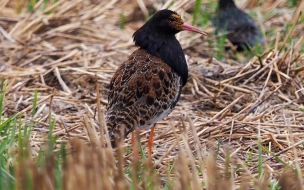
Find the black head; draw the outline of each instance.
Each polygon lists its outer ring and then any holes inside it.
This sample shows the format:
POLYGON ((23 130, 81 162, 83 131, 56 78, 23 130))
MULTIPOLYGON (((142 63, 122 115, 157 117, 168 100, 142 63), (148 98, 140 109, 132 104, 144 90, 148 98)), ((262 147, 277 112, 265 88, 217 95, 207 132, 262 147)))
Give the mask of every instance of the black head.
POLYGON ((170 10, 164 9, 166 10, 161 10, 154 14, 153 17, 146 22, 138 31, 134 33, 134 37, 136 38, 136 35, 145 29, 149 29, 150 31, 163 33, 165 35, 174 35, 179 32, 183 30, 183 25, 184 23, 180 16, 175 12, 170 10))
POLYGON ((219 0, 218 4, 218 8, 221 9, 231 8, 235 8, 236 6, 233 0, 219 0))
POLYGON ((141 47, 146 46, 140 42, 144 39, 141 38, 143 38, 150 34, 152 35, 152 34, 164 36, 173 36, 177 33, 183 30, 186 30, 195 32, 200 33, 206 35, 207 33, 199 29, 185 23, 184 22, 179 15, 175 12, 170 10, 165 9, 159 11, 152 16, 144 25, 133 34, 135 45, 137 45, 141 47))
POLYGON ((161 10, 154 14, 150 20, 149 20, 140 28, 133 34, 133 38, 136 45, 143 49, 147 50, 151 54, 159 57, 167 64, 172 68, 181 76, 183 80, 183 84, 185 84, 187 80, 188 74, 188 70, 186 61, 181 46, 178 41, 175 37, 175 34, 181 31, 186 30, 195 32, 200 33, 205 35, 207 34, 199 29, 185 23, 177 13, 173 11, 165 9, 166 10, 161 10))

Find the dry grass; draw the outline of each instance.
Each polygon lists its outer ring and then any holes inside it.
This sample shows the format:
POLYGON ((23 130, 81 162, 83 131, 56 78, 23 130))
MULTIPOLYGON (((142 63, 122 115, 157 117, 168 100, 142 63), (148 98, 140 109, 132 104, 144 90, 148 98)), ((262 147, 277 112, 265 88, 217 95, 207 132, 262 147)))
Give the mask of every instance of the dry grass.
MULTIPOLYGON (((226 56, 225 63, 205 54, 215 49, 208 49, 207 41, 199 36, 184 32, 177 35, 188 56, 190 78, 184 89, 178 106, 165 120, 158 123, 155 134, 153 165, 157 172, 155 187, 161 184, 161 179, 166 176, 173 163, 177 166, 172 174, 177 179, 172 188, 184 189, 190 179, 192 189, 200 188, 200 181, 204 181, 208 189, 222 189, 221 184, 226 187, 246 189, 256 183, 261 189, 265 189, 270 179, 279 178, 286 165, 303 172, 297 179, 302 183, 304 163, 304 113, 298 108, 303 108, 304 98, 304 66, 303 41, 303 22, 297 22, 299 9, 304 8, 304 1, 299 2, 298 10, 285 8, 286 0, 274 1, 267 0, 257 11, 259 20, 262 25, 262 32, 277 27, 274 36, 267 40, 275 42, 274 48, 268 48, 259 57, 253 56, 242 65, 226 56), (258 179, 258 138, 260 138, 263 149, 262 156, 264 171, 264 178, 258 179), (287 23, 291 23, 291 28, 288 33, 281 32, 287 23), (193 171, 196 165, 207 170, 200 173, 193 171), (269 17, 264 16, 268 11, 275 9, 277 13, 269 17), (217 164, 209 151, 214 149, 217 154, 217 164), (228 156, 231 162, 227 168, 226 161, 228 156), (229 180, 227 176, 233 177, 234 183, 229 180), (238 166, 242 166, 242 170, 236 170, 238 166), (290 43, 289 38, 295 39, 290 43), (220 175, 219 171, 226 171, 220 175)), ((148 11, 169 7, 171 0, 164 3, 151 1, 131 0, 112 1, 85 0, 71 1, 61 0, 42 9, 43 0, 37 3, 32 13, 23 12, 17 15, 16 10, 23 5, 18 1, 9 1, 1 0, 0 5, 0 77, 6 79, 6 98, 4 102, 3 114, 6 118, 17 112, 24 115, 23 121, 32 120, 38 121, 31 134, 30 143, 32 156, 36 157, 48 131, 48 112, 56 120, 54 134, 59 136, 55 150, 59 149, 60 142, 67 142, 71 139, 81 139, 85 142, 89 142, 93 145, 88 147, 79 142, 72 141, 71 146, 76 150, 64 165, 63 169, 67 174, 64 178, 64 189, 85 189, 93 189, 108 188, 125 189, 131 180, 122 175, 122 163, 132 163, 136 167, 136 160, 130 152, 123 156, 118 156, 118 164, 114 162, 114 155, 109 149, 101 148, 104 137, 98 133, 103 121, 96 113, 103 113, 107 100, 107 87, 115 70, 135 48, 131 37, 134 31, 144 23, 144 18, 148 11), (33 95, 36 89, 39 93, 36 114, 31 118, 33 95), (95 74, 98 79, 101 108, 96 105, 95 74), (97 183, 100 178, 105 178, 109 175, 111 184, 97 183), (123 30, 119 29, 123 14, 125 21, 123 30), (82 177, 83 173, 87 173, 86 180, 78 181, 82 177)), ((169 8, 181 14, 186 22, 191 22, 193 1, 178 0, 169 8)), ((147 131, 143 131, 141 140, 144 150, 147 151, 147 131)), ((280 183, 284 184, 291 183, 288 179, 292 174, 281 176, 280 183)), ((124 147, 130 146, 130 139, 126 139, 124 147)), ((239 4, 244 7, 253 6, 248 3, 239 4)), ((114 154, 122 155, 122 149, 114 154)), ((205 30, 212 32, 207 24, 205 30)))

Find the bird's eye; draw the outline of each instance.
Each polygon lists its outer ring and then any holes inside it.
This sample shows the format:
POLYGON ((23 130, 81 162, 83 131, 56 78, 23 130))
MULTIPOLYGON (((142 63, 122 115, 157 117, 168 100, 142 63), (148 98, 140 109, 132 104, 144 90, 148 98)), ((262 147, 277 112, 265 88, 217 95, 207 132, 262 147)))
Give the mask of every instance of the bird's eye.
POLYGON ((170 17, 167 19, 171 22, 177 21, 176 20, 176 18, 174 17, 170 17))

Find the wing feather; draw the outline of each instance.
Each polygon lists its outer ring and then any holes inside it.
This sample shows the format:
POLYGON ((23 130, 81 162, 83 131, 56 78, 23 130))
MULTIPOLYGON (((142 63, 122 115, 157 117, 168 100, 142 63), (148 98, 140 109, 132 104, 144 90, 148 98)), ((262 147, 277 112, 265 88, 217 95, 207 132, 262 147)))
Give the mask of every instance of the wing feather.
POLYGON ((162 119, 168 115, 178 101, 182 86, 181 85, 181 78, 174 72, 175 71, 159 58, 151 55, 142 49, 137 49, 129 58, 129 59, 120 66, 114 75, 110 83, 110 90, 108 98, 108 103, 106 115, 106 120, 111 136, 117 134, 120 139, 120 128, 124 127, 125 136, 136 128, 145 129, 152 127, 154 123, 162 119))

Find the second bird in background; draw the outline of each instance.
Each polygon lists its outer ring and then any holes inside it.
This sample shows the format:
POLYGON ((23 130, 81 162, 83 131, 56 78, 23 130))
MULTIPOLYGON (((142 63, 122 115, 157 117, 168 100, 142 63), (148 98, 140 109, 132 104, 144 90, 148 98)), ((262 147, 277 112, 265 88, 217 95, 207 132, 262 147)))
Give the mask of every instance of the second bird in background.
POLYGON ((237 51, 241 51, 245 49, 249 49, 257 43, 263 43, 264 41, 260 32, 254 20, 246 13, 238 8, 235 4, 233 0, 219 0, 217 9, 214 16, 211 21, 213 26, 219 31, 226 31, 226 38, 235 46, 237 46, 237 51))

